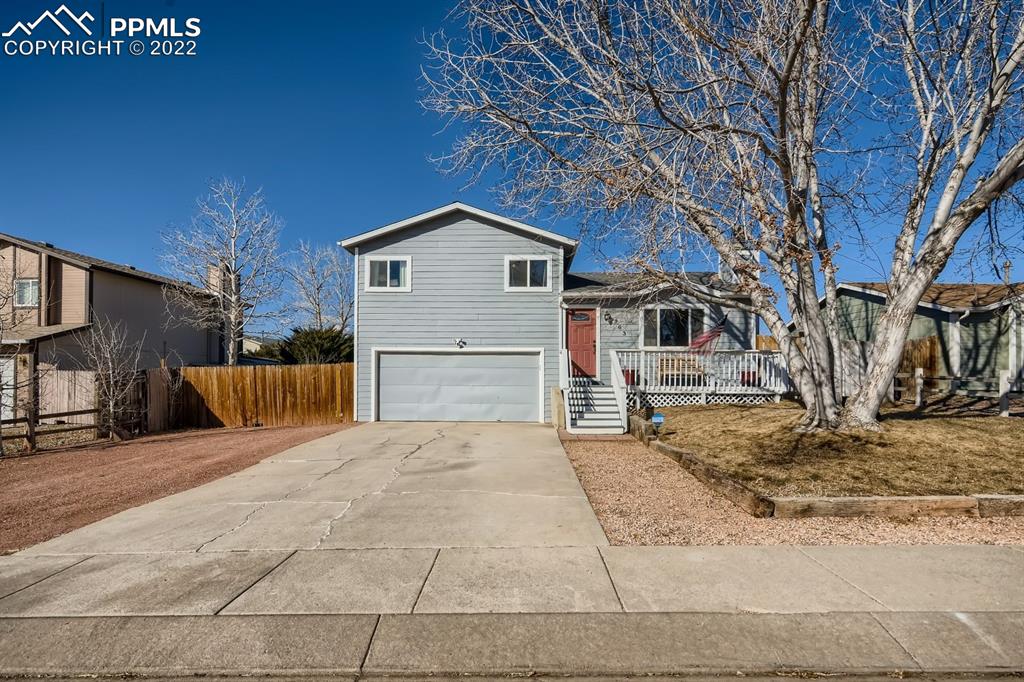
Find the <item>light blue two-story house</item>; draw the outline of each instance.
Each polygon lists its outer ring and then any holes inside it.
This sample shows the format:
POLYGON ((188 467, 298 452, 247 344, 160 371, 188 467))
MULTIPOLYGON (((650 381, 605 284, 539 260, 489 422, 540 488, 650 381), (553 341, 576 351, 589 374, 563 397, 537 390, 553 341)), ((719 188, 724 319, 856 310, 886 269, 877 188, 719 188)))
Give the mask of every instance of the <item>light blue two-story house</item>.
MULTIPOLYGON (((571 266, 578 247, 577 240, 458 202, 340 241, 355 258, 355 318, 356 412, 359 421, 385 420, 554 422, 573 431, 622 433, 628 410, 700 402, 754 402, 777 398, 784 388, 777 355, 753 351, 757 325, 753 316, 738 309, 706 305, 665 286, 645 286, 636 275, 625 273, 572 273, 571 266), (722 333, 696 351, 690 345, 713 327, 722 333)), ((693 284, 739 300, 725 273, 688 273, 693 284)))

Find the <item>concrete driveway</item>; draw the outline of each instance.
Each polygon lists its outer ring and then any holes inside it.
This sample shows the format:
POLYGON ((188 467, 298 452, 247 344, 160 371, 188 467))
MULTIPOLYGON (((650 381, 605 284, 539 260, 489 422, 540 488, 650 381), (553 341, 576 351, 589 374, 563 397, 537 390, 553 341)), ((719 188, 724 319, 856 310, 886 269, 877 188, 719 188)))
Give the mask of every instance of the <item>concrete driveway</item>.
POLYGON ((370 423, 292 448, 242 472, 125 512, 28 549, 24 554, 142 553, 189 551, 391 548, 590 546, 608 543, 553 429, 541 425, 468 423, 370 423))
POLYGON ((533 670, 560 675, 821 672, 891 674, 895 671, 1010 672, 1024 668, 1019 642, 1024 634, 1024 547, 609 547, 552 428, 536 425, 472 424, 369 424, 293 448, 234 476, 128 511, 0 560, 0 676, 5 675, 331 675, 522 674, 533 670))

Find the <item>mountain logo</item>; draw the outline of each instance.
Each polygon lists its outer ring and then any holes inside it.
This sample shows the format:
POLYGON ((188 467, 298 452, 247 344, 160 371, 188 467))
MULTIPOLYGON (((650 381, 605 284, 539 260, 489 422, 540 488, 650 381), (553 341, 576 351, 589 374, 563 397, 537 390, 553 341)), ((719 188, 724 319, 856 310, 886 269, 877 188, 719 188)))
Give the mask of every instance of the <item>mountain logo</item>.
POLYGON ((67 36, 72 36, 71 31, 61 21, 59 17, 63 16, 65 20, 77 27, 87 35, 91 36, 93 31, 84 23, 85 19, 91 22, 95 19, 89 12, 85 12, 78 17, 65 5, 61 5, 56 11, 44 11, 35 21, 27 23, 19 21, 7 31, 2 33, 2 37, 10 37, 20 31, 26 36, 31 36, 33 31, 47 19, 54 24, 67 36))

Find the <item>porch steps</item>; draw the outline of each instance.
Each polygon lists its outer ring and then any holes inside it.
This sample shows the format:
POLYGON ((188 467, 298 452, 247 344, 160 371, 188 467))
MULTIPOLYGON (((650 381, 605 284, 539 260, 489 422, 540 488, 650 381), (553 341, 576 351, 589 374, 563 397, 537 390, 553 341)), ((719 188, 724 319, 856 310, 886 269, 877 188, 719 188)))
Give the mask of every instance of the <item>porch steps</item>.
POLYGON ((570 432, 597 435, 620 434, 624 433, 624 426, 621 422, 613 388, 592 380, 584 382, 574 381, 569 393, 568 405, 569 425, 570 432))

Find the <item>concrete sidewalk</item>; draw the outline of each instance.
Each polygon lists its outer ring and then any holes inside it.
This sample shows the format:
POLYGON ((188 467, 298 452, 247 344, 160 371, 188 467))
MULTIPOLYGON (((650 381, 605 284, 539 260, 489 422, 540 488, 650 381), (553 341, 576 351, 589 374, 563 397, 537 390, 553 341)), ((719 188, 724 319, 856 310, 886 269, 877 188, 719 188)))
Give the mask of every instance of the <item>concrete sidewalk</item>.
POLYGON ((4 675, 142 675, 147 676, 232 675, 243 676, 378 675, 475 675, 498 676, 533 674, 569 676, 846 674, 880 676, 1015 673, 1024 666, 1021 647, 1024 618, 1021 613, 915 613, 757 614, 539 614, 230 616, 0 619, 0 657, 4 675))
POLYGON ((1024 611, 1024 552, 1020 548, 983 546, 851 547, 588 547, 441 548, 220 552, 177 552, 115 555, 18 555, 0 558, 0 617, 254 614, 571 613, 658 612, 770 613, 1024 611))

